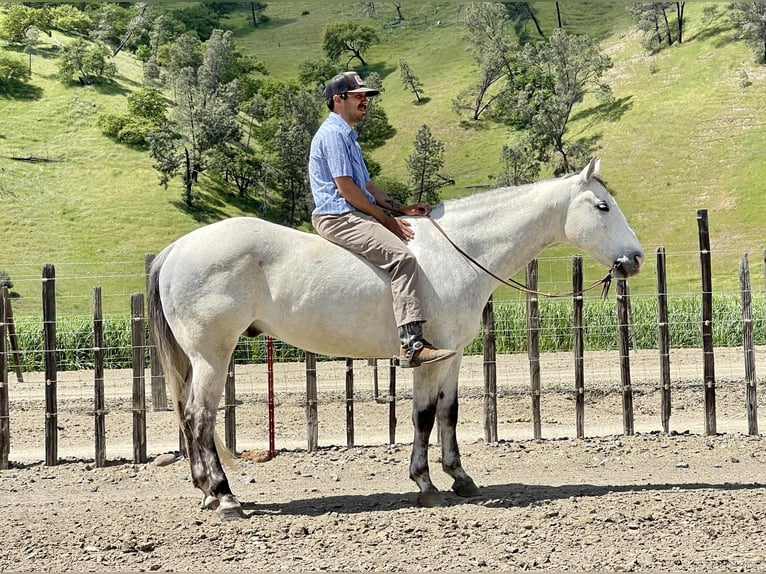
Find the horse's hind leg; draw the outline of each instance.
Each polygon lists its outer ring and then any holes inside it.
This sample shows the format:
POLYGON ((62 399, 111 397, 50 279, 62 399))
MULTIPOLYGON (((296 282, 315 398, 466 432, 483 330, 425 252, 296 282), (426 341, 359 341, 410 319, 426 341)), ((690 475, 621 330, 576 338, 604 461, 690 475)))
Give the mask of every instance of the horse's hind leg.
POLYGON ((232 493, 217 451, 215 441, 215 430, 216 412, 223 390, 228 359, 228 353, 226 359, 195 356, 190 356, 192 367, 192 378, 183 411, 183 423, 193 482, 204 493, 203 506, 218 510, 224 520, 243 517, 240 503, 232 493))
POLYGON ((444 377, 438 397, 436 412, 439 421, 440 433, 440 439, 442 447, 442 469, 454 479, 452 490, 461 497, 471 497, 478 496, 480 492, 474 481, 463 469, 459 449, 456 430, 458 419, 458 375, 461 361, 461 357, 455 359, 448 374, 444 377))

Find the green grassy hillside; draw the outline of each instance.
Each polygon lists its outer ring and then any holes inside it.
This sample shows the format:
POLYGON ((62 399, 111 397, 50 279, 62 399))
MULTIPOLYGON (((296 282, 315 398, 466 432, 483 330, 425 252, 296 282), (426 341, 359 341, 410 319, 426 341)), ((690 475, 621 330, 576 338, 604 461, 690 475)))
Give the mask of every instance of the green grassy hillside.
MULTIPOLYGON (((623 5, 616 3, 562 2, 564 24, 573 32, 588 32, 598 37, 616 64, 608 75, 618 103, 608 115, 591 100, 578 107, 571 133, 596 141, 604 175, 648 252, 646 272, 631 283, 634 294, 654 293, 654 250, 662 244, 668 250, 669 280, 676 293, 699 292, 696 209, 709 209, 716 290, 736 287, 736 268, 742 254, 750 251, 754 286, 762 284, 761 252, 766 245, 764 223, 766 165, 761 152, 766 115, 763 95, 766 69, 754 64, 751 53, 722 22, 704 23, 701 3, 687 3, 686 42, 650 57, 641 49, 638 35, 631 31, 623 5), (751 85, 740 85, 743 70, 751 85)), ((56 264, 59 314, 90 314, 93 285, 103 286, 106 312, 127 312, 130 292, 143 290, 143 254, 157 251, 178 236, 202 224, 231 215, 259 212, 259 202, 240 202, 212 188, 203 189, 202 207, 190 213, 181 205, 179 183, 161 189, 148 155, 113 143, 95 127, 96 116, 105 111, 123 112, 129 92, 140 86, 141 66, 124 53, 117 58, 120 76, 112 88, 65 86, 55 79, 54 45, 49 41, 33 55, 33 78, 27 88, 0 95, 0 269, 10 273, 21 299, 15 305, 16 314, 40 314, 40 276, 43 263, 56 264), (35 162, 10 159, 31 156, 48 160, 35 162)), ((389 174, 406 178, 405 161, 418 128, 425 123, 446 146, 445 170, 457 183, 444 191, 445 197, 472 193, 499 170, 499 151, 512 136, 501 126, 463 121, 451 111, 451 100, 471 78, 472 62, 462 46, 458 6, 450 2, 417 2, 403 5, 406 20, 397 26, 384 26, 394 15, 390 3, 380 4, 377 21, 368 20, 361 3, 337 4, 287 0, 269 2, 269 25, 253 31, 242 14, 228 20, 241 46, 265 61, 274 77, 295 78, 300 62, 321 53, 321 33, 328 22, 354 18, 381 26, 381 43, 369 53, 369 69, 382 74, 385 90, 381 102, 397 135, 373 155, 389 174), (423 83, 428 102, 418 106, 401 86, 396 61, 403 56, 423 83)), ((569 289, 570 249, 553 248, 540 272, 545 289, 569 289)), ((554 2, 536 3, 546 32, 554 27, 554 2)), ((585 278, 594 279, 603 272, 588 262, 585 278)))

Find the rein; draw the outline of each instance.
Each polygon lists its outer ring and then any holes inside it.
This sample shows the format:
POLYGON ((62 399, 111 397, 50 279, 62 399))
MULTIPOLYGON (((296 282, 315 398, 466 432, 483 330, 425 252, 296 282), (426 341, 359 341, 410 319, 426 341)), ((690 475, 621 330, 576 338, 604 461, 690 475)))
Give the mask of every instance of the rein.
MULTIPOLYGON (((445 238, 453 248, 471 263, 498 281, 505 285, 523 292, 551 298, 557 298, 570 297, 576 294, 574 291, 566 293, 548 293, 530 289, 512 278, 505 280, 501 278, 488 269, 467 253, 450 238, 436 220, 429 215, 428 218, 434 226, 445 238)), ((603 278, 592 283, 579 293, 584 293, 602 285, 602 289, 601 298, 606 299, 610 289, 614 266, 612 267, 603 278)))

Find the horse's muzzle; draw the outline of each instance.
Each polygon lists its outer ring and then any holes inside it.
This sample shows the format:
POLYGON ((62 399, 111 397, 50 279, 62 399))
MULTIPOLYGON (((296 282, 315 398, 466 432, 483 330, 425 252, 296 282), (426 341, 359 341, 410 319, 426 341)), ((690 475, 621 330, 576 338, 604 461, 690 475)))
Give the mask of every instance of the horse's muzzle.
POLYGON ((620 279, 625 279, 631 276, 638 274, 644 261, 644 256, 643 252, 636 252, 632 254, 618 258, 615 262, 611 270, 613 277, 620 279))

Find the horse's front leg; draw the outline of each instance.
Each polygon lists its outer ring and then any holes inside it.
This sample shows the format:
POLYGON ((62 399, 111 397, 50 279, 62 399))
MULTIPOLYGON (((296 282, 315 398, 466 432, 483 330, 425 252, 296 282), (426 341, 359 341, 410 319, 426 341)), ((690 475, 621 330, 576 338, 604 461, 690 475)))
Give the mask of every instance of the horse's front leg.
POLYGON ((440 433, 440 440, 442 447, 442 469, 454 479, 452 490, 461 497, 472 497, 480 495, 480 491, 474 481, 463 469, 459 449, 456 430, 458 418, 458 376, 462 354, 454 359, 454 363, 442 381, 436 411, 439 423, 440 433))
POLYGON ((437 398, 435 386, 430 376, 426 376, 426 369, 432 370, 432 366, 421 366, 416 369, 414 374, 412 419, 414 428, 414 435, 410 466, 410 478, 416 483, 420 490, 417 500, 419 505, 427 507, 437 507, 443 504, 438 490, 431 481, 428 460, 428 449, 430 436, 435 422, 437 398))
POLYGON ((227 360, 217 369, 205 361, 192 359, 192 370, 193 374, 190 391, 184 407, 184 430, 194 485, 202 490, 204 496, 203 501, 203 508, 217 509, 223 520, 228 520, 244 517, 239 501, 234 496, 231 490, 217 451, 215 431, 216 409, 223 391, 227 360))

